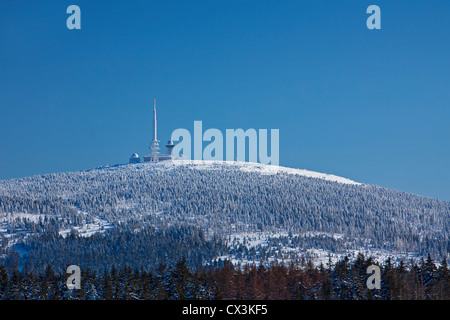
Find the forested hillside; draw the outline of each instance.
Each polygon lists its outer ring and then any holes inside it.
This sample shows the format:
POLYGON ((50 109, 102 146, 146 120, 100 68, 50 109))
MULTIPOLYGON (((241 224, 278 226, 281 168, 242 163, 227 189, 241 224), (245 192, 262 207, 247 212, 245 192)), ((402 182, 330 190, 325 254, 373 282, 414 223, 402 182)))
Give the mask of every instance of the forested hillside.
POLYGON ((84 266, 109 267, 115 262, 118 266, 131 262, 134 266, 141 267, 151 260, 152 264, 178 260, 183 253, 190 265, 200 265, 220 257, 244 264, 251 263, 297 260, 306 255, 345 254, 349 252, 364 252, 368 255, 418 257, 429 254, 440 260, 448 255, 450 244, 450 203, 375 186, 360 184, 343 178, 301 170, 282 168, 277 171, 269 166, 238 162, 211 162, 197 163, 172 161, 108 167, 79 172, 51 174, 26 178, 0 181, 0 248, 8 264, 18 264, 33 270, 49 261, 58 270, 71 259, 84 266))

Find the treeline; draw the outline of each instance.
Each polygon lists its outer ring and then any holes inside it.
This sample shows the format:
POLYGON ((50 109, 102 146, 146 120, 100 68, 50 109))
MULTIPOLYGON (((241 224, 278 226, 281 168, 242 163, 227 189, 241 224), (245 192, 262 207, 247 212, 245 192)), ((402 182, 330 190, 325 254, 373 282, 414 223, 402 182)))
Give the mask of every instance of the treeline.
POLYGON ((450 275, 446 260, 438 265, 428 256, 427 261, 404 263, 393 265, 389 259, 381 265, 381 289, 368 290, 366 283, 368 278, 367 267, 375 262, 360 254, 353 262, 346 258, 333 265, 315 267, 311 261, 288 265, 252 266, 238 267, 227 261, 218 261, 215 265, 206 266, 190 269, 183 258, 170 268, 162 264, 150 271, 125 266, 118 269, 114 268, 100 272, 90 269, 83 269, 81 273, 81 289, 69 290, 66 285, 67 275, 63 273, 55 273, 50 266, 40 273, 14 271, 10 273, 0 264, 0 299, 9 300, 49 299, 54 300, 113 300, 148 299, 152 300, 225 299, 229 300, 242 299, 292 300, 296 299, 307 300, 363 300, 367 299, 384 300, 418 300, 433 299, 445 300, 450 299, 450 275))
POLYGON ((67 236, 63 237, 55 231, 42 233, 28 238, 26 243, 19 243, 6 251, 2 260, 8 272, 18 269, 28 272, 39 273, 43 272, 46 265, 51 265, 56 273, 62 273, 66 268, 68 263, 77 265, 83 268, 88 268, 98 270, 107 270, 113 267, 119 268, 128 265, 149 271, 156 268, 160 263, 170 266, 174 265, 181 257, 185 257, 186 263, 191 269, 202 265, 226 252, 226 247, 218 236, 213 235, 207 236, 201 229, 191 226, 168 226, 164 229, 157 229, 152 226, 132 225, 128 223, 101 234, 97 233, 89 237, 79 236, 75 230, 67 236))

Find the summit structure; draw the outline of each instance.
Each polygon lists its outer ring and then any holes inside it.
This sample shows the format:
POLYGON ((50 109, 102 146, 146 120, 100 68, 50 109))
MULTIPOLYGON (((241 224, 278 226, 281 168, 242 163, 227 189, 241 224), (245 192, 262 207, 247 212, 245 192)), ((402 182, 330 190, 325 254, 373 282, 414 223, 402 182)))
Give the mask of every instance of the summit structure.
POLYGON ((150 143, 150 147, 149 148, 151 152, 148 155, 144 156, 144 162, 156 162, 166 160, 172 160, 173 158, 172 154, 172 150, 174 146, 173 142, 170 140, 166 145, 166 154, 160 154, 159 149, 160 151, 159 142, 160 142, 157 138, 157 126, 156 103, 156 99, 154 99, 153 118, 152 127, 153 125, 153 139, 150 143))
POLYGON ((150 143, 150 147, 151 153, 148 155, 144 156, 144 162, 156 162, 160 159, 158 159, 159 149, 159 142, 157 139, 157 128, 156 107, 156 99, 154 99, 153 118, 153 139, 150 143))

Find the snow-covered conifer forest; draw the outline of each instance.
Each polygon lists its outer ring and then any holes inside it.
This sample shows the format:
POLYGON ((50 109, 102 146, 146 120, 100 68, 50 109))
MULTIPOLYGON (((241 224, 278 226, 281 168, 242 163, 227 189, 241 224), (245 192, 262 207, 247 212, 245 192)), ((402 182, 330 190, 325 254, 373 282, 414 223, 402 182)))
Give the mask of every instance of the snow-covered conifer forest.
POLYGON ((337 261, 346 256, 354 259, 359 252, 383 262, 389 255, 394 261, 416 259, 430 255, 437 261, 447 258, 450 247, 450 203, 407 193, 359 183, 339 177, 309 171, 238 162, 212 162, 169 161, 165 162, 110 166, 80 172, 58 173, 0 181, 0 250, 6 268, 42 272, 47 264, 60 273, 69 265, 76 264, 84 268, 105 269, 127 265, 149 271, 162 263, 171 266, 184 257, 188 266, 198 267, 229 259, 235 265, 289 263, 306 257, 318 265, 330 258, 337 261))

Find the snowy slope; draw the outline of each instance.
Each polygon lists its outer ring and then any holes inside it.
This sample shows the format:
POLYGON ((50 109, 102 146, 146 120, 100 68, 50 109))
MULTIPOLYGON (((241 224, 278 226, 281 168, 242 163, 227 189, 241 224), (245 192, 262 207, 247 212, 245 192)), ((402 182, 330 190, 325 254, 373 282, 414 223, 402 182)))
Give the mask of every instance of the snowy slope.
POLYGON ((360 184, 349 179, 329 174, 322 173, 301 169, 290 168, 281 166, 275 166, 258 163, 231 161, 219 161, 197 160, 178 160, 176 161, 162 163, 166 168, 170 168, 172 166, 190 166, 194 169, 201 170, 213 170, 218 167, 225 165, 234 167, 244 172, 253 172, 261 174, 274 174, 281 173, 304 176, 305 177, 316 178, 339 183, 348 184, 360 185, 360 184))
POLYGON ((432 252, 436 257, 448 253, 450 229, 450 203, 360 183, 342 177, 305 170, 242 162, 202 161, 177 160, 158 163, 147 163, 111 166, 78 172, 51 174, 18 179, 0 180, 0 235, 9 240, 9 245, 38 234, 54 230, 65 237, 74 232, 86 237, 112 229, 128 230, 135 233, 148 226, 162 230, 171 226, 192 226, 204 230, 208 237, 218 236, 227 243, 229 251, 225 256, 241 262, 287 261, 305 253, 322 261, 330 252, 336 256, 362 251, 368 254, 384 257, 390 254, 412 257, 432 252))

